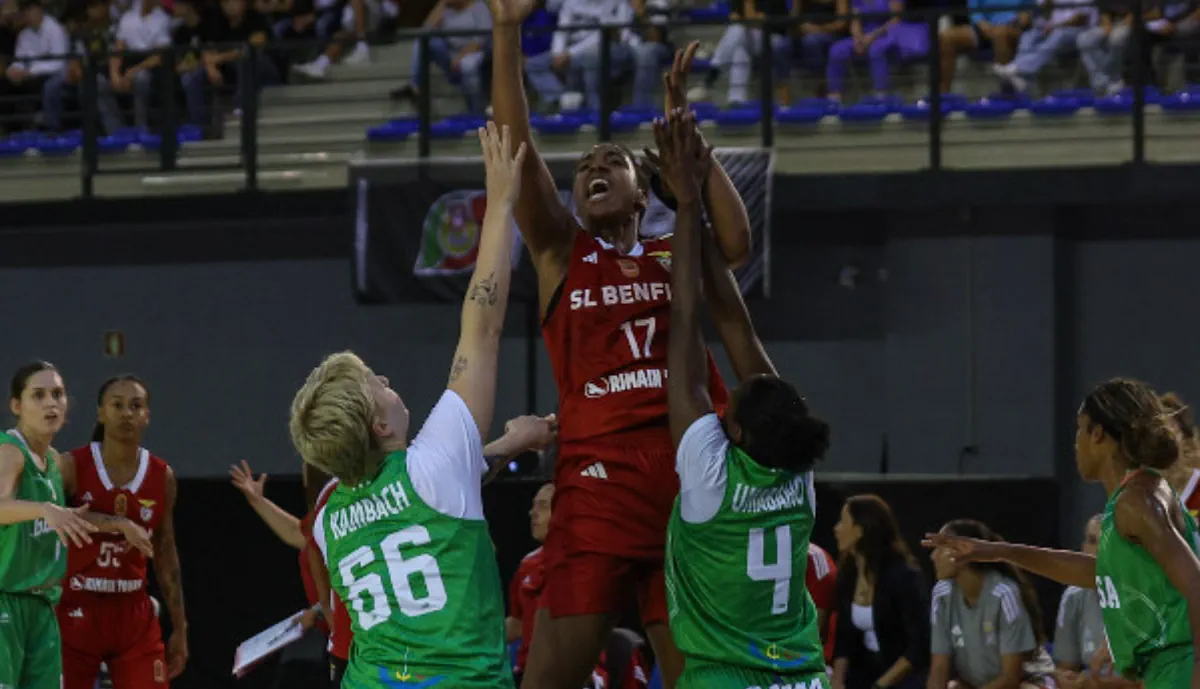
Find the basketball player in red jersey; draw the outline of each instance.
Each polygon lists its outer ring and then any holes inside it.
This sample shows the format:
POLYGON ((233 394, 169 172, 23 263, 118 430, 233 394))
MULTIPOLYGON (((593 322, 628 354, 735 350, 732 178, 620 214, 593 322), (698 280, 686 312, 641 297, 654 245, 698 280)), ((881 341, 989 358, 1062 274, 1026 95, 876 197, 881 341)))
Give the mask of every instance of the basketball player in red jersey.
POLYGON ((140 446, 142 435, 149 422, 149 393, 144 383, 133 375, 111 378, 100 388, 98 420, 91 444, 71 452, 64 473, 64 487, 74 505, 88 505, 91 511, 128 518, 151 534, 156 575, 172 625, 173 632, 165 647, 160 626, 147 590, 147 554, 125 541, 99 534, 89 546, 70 549, 67 576, 57 614, 63 638, 64 689, 93 689, 101 663, 107 665, 114 689, 163 689, 184 671, 188 656, 186 615, 183 601, 180 566, 172 521, 177 482, 168 464, 140 446))
MULTIPOLYGON (((493 18, 493 112, 497 125, 509 127, 515 145, 529 145, 514 215, 537 272, 543 331, 559 391, 560 451, 556 467, 554 511, 544 548, 546 589, 523 679, 525 689, 576 689, 584 683, 614 624, 634 592, 667 689, 671 689, 683 666, 668 630, 663 566, 666 526, 678 486, 668 428, 665 378, 670 296, 670 239, 639 242, 639 224, 648 203, 647 187, 629 150, 613 144, 596 145, 579 160, 573 186, 579 220, 562 204, 554 180, 533 146, 522 74, 521 24, 533 8, 534 0, 489 0, 493 18)), ((743 260, 749 249, 748 221, 736 190, 717 164, 704 187, 721 251, 731 264, 743 260)), ((727 396, 710 356, 711 395, 720 409, 727 396)))
POLYGON ((836 590, 837 568, 830 554, 819 546, 810 542, 808 556, 808 566, 806 572, 806 586, 818 611, 818 622, 826 663, 831 663, 835 636, 836 612, 836 590))
POLYGON ((326 504, 338 482, 335 477, 327 482, 310 512, 300 524, 306 540, 301 556, 306 582, 312 581, 321 613, 329 625, 329 642, 327 650, 329 656, 331 687, 339 687, 348 662, 353 633, 351 619, 339 596, 331 589, 328 572, 320 550, 313 537, 312 527, 316 516, 326 504))

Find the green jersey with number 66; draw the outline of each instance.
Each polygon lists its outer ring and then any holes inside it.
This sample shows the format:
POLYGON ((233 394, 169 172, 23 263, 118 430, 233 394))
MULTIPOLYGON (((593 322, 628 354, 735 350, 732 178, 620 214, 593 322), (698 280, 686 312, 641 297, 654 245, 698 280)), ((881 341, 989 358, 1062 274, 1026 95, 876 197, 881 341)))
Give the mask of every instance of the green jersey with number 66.
MULTIPOLYGON (((61 590, 60 583, 66 574, 67 551, 56 532, 47 525, 43 518, 32 521, 0 526, 0 593, 26 594, 41 597, 54 604, 59 600, 61 590)), ((47 456, 45 471, 39 468, 23 438, 14 430, 0 434, 0 445, 14 445, 20 450, 24 459, 24 467, 13 497, 19 500, 50 503, 61 506, 65 503, 62 479, 53 457, 47 456)))
POLYGON ((346 689, 372 688, 415 689, 428 687, 511 688, 513 683, 505 642, 503 597, 493 545, 482 513, 481 478, 486 468, 479 431, 459 395, 447 390, 408 449, 388 454, 376 476, 355 486, 339 484, 315 520, 314 537, 326 558, 331 584, 349 611, 355 638, 342 686, 346 689))
POLYGON ((805 585, 809 541, 816 513, 811 471, 802 475, 763 467, 729 441, 715 413, 695 421, 680 441, 676 461, 682 487, 669 524, 666 569, 671 630, 678 646, 686 657, 688 674, 704 667, 753 670, 784 675, 824 674, 825 666, 815 606, 805 585))
MULTIPOLYGON (((1193 650, 1193 632, 1189 620, 1187 602, 1171 582, 1160 565, 1144 548, 1125 539, 1116 529, 1116 505, 1128 481, 1128 477, 1108 500, 1102 518, 1096 565, 1096 588, 1115 669, 1118 673, 1146 680, 1147 689, 1174 686, 1170 681, 1154 682, 1157 675, 1178 674, 1191 676, 1193 650), (1178 666, 1179 673, 1169 669, 1178 666)), ((1200 555, 1200 538, 1194 518, 1183 508, 1185 531, 1182 535, 1195 554, 1200 555)))

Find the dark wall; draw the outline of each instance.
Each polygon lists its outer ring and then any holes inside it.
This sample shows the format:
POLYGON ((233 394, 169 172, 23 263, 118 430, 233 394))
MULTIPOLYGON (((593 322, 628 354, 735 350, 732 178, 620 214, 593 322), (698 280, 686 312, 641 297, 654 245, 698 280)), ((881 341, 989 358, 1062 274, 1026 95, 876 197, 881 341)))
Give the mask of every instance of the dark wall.
MULTIPOLYGON (((230 671, 236 647, 242 641, 305 606, 296 552, 279 542, 227 482, 207 479, 181 480, 177 525, 190 627, 191 659, 187 673, 172 686, 176 689, 214 689, 234 686, 230 671)), ((953 518, 970 517, 986 521, 1011 540, 1052 546, 1056 529, 1054 514, 1058 489, 1053 480, 935 480, 895 482, 841 478, 817 483, 818 519, 812 540, 836 554, 832 533, 844 497, 873 491, 892 503, 910 547, 933 581, 928 555, 918 546, 921 536, 953 518)), ((539 484, 527 482, 496 483, 484 489, 484 503, 505 589, 521 558, 536 545, 530 536, 527 513, 539 484)), ((266 495, 294 513, 302 511, 303 491, 296 477, 273 477, 266 495)), ((269 662, 235 684, 242 689, 272 687, 276 667, 269 662)), ((1040 590, 1047 620, 1052 620, 1059 590, 1046 583, 1040 590)))

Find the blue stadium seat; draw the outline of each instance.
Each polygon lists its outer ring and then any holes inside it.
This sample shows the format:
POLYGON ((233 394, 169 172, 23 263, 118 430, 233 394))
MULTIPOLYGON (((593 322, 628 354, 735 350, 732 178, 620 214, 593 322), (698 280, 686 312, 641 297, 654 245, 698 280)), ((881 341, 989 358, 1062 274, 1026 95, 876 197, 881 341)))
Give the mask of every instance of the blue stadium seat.
POLYGON ((1076 101, 1080 107, 1089 107, 1095 102, 1095 95, 1091 89, 1083 88, 1081 89, 1060 89, 1050 94, 1052 98, 1067 100, 1067 99, 1076 101))
POLYGON ((49 135, 43 135, 38 141, 36 147, 41 154, 48 156, 64 156, 72 154, 79 148, 80 144, 79 140, 68 137, 56 137, 49 135))
POLYGON ((136 137, 136 143, 146 150, 157 151, 161 146, 161 135, 149 133, 139 133, 136 137))
POLYGON ((15 157, 22 155, 26 149, 24 144, 6 140, 4 141, 0 141, 0 158, 15 157))
POLYGON ((828 98, 806 97, 795 101, 792 105, 793 108, 806 109, 820 109, 824 111, 828 114, 835 114, 841 109, 841 102, 828 98))
POLYGON ((460 138, 476 130, 486 122, 481 118, 469 118, 461 116, 451 116, 432 124, 430 134, 432 138, 443 139, 460 138))
POLYGON ((1032 103, 1029 109, 1034 116, 1043 118, 1068 117, 1075 115, 1081 107, 1080 102, 1072 98, 1061 98, 1054 96, 1048 96, 1032 103))
POLYGON ((720 22, 728 19, 730 12, 729 2, 719 1, 706 8, 700 8, 689 10, 686 15, 692 22, 720 22))
MULTIPOLYGON (((902 106, 899 112, 903 119, 907 121, 926 121, 930 118, 932 110, 930 101, 923 99, 911 104, 902 106)), ((940 109, 944 117, 954 112, 964 110, 966 106, 965 98, 962 102, 955 100, 942 99, 940 109)))
POLYGON ((649 681, 646 689, 663 689, 661 674, 659 667, 656 662, 649 681))
POLYGON ((715 119, 716 115, 720 112, 720 108, 715 104, 708 102, 701 102, 697 103, 691 103, 689 107, 695 113, 698 120, 702 121, 715 119))
POLYGON ((180 125, 177 131, 177 139, 180 143, 193 142, 197 142, 203 140, 203 133, 200 127, 193 125, 180 125))
POLYGON ((609 120, 611 131, 616 132, 630 132, 635 131, 643 124, 650 122, 654 119, 654 115, 648 115, 645 113, 629 113, 618 111, 611 114, 609 120))
POLYGON ((1104 116, 1121 115, 1132 114, 1134 101, 1131 96, 1127 97, 1120 94, 1112 96, 1108 96, 1096 99, 1092 106, 1097 114, 1104 116))
POLYGON ((708 72, 712 65, 712 60, 701 58, 693 58, 691 69, 693 73, 704 73, 708 72))
POLYGON ((17 132, 9 136, 8 141, 12 147, 22 153, 26 151, 35 149, 39 140, 39 134, 36 132, 17 132))
POLYGON ((1001 101, 1011 103, 1016 110, 1027 109, 1031 104, 1033 99, 1028 93, 1004 92, 994 92, 988 96, 983 100, 996 101, 1001 101))
POLYGON ((390 122, 385 124, 369 128, 367 131, 367 137, 369 141, 384 142, 403 142, 410 136, 415 133, 415 130, 403 125, 397 126, 395 122, 390 122))
POLYGON ((1161 99, 1160 105, 1164 111, 1175 113, 1200 111, 1200 94, 1194 96, 1187 92, 1181 92, 1161 99))
POLYGON ((102 153, 117 153, 124 152, 133 141, 127 137, 120 137, 116 135, 111 135, 98 138, 98 150, 102 153))
POLYGON ((732 128, 753 126, 759 124, 761 120, 761 112, 757 106, 750 106, 746 107, 737 107, 724 110, 717 113, 713 118, 719 126, 732 128))
POLYGON ((810 107, 777 107, 775 115, 775 120, 781 124, 816 124, 823 120, 829 113, 826 109, 810 107))
POLYGON ((844 107, 839 111, 838 116, 841 121, 851 123, 875 123, 882 122, 888 115, 890 111, 890 105, 880 104, 865 103, 844 107))
POLYGON ((901 108, 905 105, 904 98, 893 94, 883 96, 869 95, 864 97, 859 101, 859 105, 882 106, 886 108, 888 113, 893 113, 900 112, 901 108))
MULTIPOLYGON (((1145 87, 1144 94, 1145 104, 1156 104, 1160 103, 1164 96, 1158 88, 1151 85, 1145 87)), ((1134 98, 1134 89, 1127 86, 1117 93, 1118 96, 1126 97, 1132 101, 1134 98)), ((1193 91, 1191 85, 1183 89, 1180 93, 1189 93, 1194 97, 1200 97, 1200 87, 1193 91)))
POLYGON ((531 125, 536 132, 543 135, 552 135, 575 134, 580 130, 585 122, 582 118, 562 114, 564 115, 534 116, 531 120, 531 125))
POLYGON ((1013 112, 1017 109, 1013 102, 1008 100, 996 100, 984 98, 976 102, 968 104, 965 110, 969 119, 978 120, 998 120, 1011 118, 1013 112))

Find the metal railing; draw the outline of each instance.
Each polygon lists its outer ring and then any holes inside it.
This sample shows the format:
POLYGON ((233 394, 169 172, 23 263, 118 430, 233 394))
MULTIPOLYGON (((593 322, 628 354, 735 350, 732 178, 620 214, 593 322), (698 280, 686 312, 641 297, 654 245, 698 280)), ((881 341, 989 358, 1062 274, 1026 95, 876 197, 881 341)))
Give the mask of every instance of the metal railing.
MULTIPOLYGON (((241 120, 238 164, 204 166, 205 171, 242 171, 245 178, 245 190, 259 189, 259 91, 255 63, 262 51, 283 51, 287 46, 276 42, 262 49, 248 44, 226 45, 242 52, 237 61, 239 72, 237 88, 241 90, 241 120)), ((943 17, 967 17, 967 8, 908 10, 898 15, 905 21, 923 23, 929 32, 928 51, 922 60, 928 71, 927 96, 928 170, 942 170, 946 116, 940 84, 940 24, 943 17)), ((762 31, 754 71, 758 78, 759 143, 766 148, 775 145, 776 125, 775 79, 770 65, 773 31, 782 31, 791 37, 796 27, 808 20, 830 21, 830 14, 802 14, 786 17, 769 17, 735 22, 762 31)), ((83 66, 80 102, 82 108, 81 195, 93 197, 95 176, 108 172, 102 165, 99 99, 99 83, 110 55, 69 55, 83 66)), ((1130 134, 1132 138, 1132 164, 1146 164, 1146 108, 1150 53, 1146 48, 1150 37, 1141 5, 1133 4, 1132 35, 1126 54, 1130 56, 1132 101, 1130 113, 1130 134)), ((158 131, 161 139, 156 167, 140 169, 120 167, 120 174, 169 172, 178 169, 180 117, 174 100, 179 86, 175 67, 184 52, 195 48, 177 48, 158 51, 164 65, 157 71, 159 99, 166 104, 158 131)), ((481 35, 478 31, 451 32, 416 30, 399 32, 399 39, 419 41, 423 58, 416 66, 418 83, 428 85, 418 91, 416 133, 418 158, 434 156, 433 135, 434 116, 430 41, 439 38, 481 35)), ((613 138, 612 116, 618 108, 612 88, 600 89, 600 107, 595 127, 597 142, 613 138)), ((731 21, 692 22, 677 13, 654 25, 673 31, 699 25, 731 25, 731 21)), ((613 44, 608 40, 599 41, 599 68, 604 76, 611 74, 613 44)), ((1021 4, 987 7, 986 11, 1046 12, 1047 8, 1021 4)), ((592 29, 610 34, 618 29, 645 27, 650 23, 625 26, 558 27, 574 30, 592 29)))

